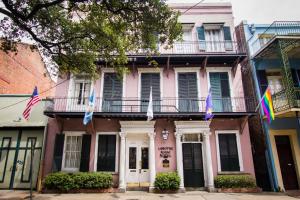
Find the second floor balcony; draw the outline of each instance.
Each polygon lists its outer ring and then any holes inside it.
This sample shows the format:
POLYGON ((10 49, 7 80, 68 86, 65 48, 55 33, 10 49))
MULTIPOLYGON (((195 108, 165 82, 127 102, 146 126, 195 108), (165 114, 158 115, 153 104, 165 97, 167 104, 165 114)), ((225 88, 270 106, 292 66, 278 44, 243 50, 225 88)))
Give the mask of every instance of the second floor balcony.
MULTIPOLYGON (((189 98, 170 98, 152 99, 154 115, 167 115, 174 116, 195 115, 204 116, 206 109, 206 98, 204 97, 199 99, 189 98)), ((148 110, 149 99, 130 98, 114 99, 108 99, 96 98, 95 102, 94 113, 96 115, 104 114, 107 116, 111 114, 116 117, 126 114, 127 115, 133 114, 146 116, 147 108, 148 110)), ((255 109, 255 102, 253 98, 236 97, 232 98, 213 98, 213 113, 216 115, 247 115, 247 113, 254 113, 255 109)), ((46 115, 50 116, 54 114, 73 115, 71 114, 83 115, 87 108, 88 98, 81 99, 75 98, 52 98, 45 111, 46 115)))
POLYGON ((300 88, 296 87, 292 89, 294 89, 293 95, 291 95, 286 91, 288 90, 284 89, 272 95, 273 105, 275 114, 276 113, 284 113, 296 111, 300 108, 300 88), (292 110, 295 109, 297 110, 292 110))

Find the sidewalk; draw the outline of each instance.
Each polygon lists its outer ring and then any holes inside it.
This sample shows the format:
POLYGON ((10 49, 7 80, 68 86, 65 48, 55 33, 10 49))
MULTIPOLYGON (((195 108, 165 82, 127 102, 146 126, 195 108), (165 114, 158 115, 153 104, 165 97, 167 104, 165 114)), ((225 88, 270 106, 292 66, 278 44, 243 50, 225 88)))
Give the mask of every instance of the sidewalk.
MULTIPOLYGON (((193 200, 254 200, 296 200, 296 198, 288 196, 283 193, 257 193, 253 194, 241 193, 210 193, 202 191, 189 192, 176 194, 156 194, 144 192, 135 192, 117 193, 103 193, 85 194, 81 193, 79 194, 42 194, 34 193, 34 200, 100 200, 144 200, 172 200, 176 199, 193 200)), ((0 200, 15 200, 28 199, 29 191, 16 191, 0 190, 0 200)))

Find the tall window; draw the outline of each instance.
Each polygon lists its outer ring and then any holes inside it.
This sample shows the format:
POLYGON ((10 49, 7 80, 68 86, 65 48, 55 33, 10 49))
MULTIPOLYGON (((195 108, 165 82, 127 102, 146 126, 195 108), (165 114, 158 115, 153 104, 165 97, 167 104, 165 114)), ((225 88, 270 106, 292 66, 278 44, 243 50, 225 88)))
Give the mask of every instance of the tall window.
POLYGON ((116 135, 99 135, 98 142, 98 150, 97 167, 97 171, 115 171, 115 167, 116 149, 116 135))
POLYGON ((198 94, 197 77, 197 73, 195 72, 190 72, 186 73, 178 73, 178 93, 179 101, 178 99, 179 105, 179 111, 182 112, 199 112, 198 99, 198 94))
POLYGON ((232 107, 230 93, 230 86, 229 81, 228 72, 210 72, 209 74, 211 91, 212 95, 213 107, 213 111, 216 112, 230 112, 232 111, 232 107))
POLYGON ((224 40, 223 35, 221 29, 207 29, 209 30, 205 30, 205 38, 207 42, 207 51, 212 52, 220 52, 224 51, 224 44, 223 46, 224 40))
POLYGON ((82 136, 65 135, 65 143, 64 148, 65 146, 64 155, 64 163, 63 168, 66 170, 75 170, 73 171, 79 170, 80 164, 81 155, 82 141, 82 136))
POLYGON ((122 80, 118 77, 116 73, 105 73, 104 76, 103 96, 102 109, 103 112, 121 112, 122 110, 122 80))
POLYGON ((154 112, 159 112, 160 110, 160 105, 161 101, 160 96, 161 96, 160 85, 160 73, 142 73, 141 76, 141 110, 142 112, 146 112, 148 107, 150 94, 150 89, 152 86, 152 94, 153 108, 154 112))
POLYGON ((221 171, 240 171, 239 158, 237 145, 237 141, 236 134, 227 134, 229 133, 221 134, 219 132, 218 136, 219 146, 219 153, 220 159, 221 171))
POLYGON ((87 80, 75 80, 75 85, 74 96, 78 105, 83 105, 87 102, 87 98, 89 97, 91 82, 87 80))

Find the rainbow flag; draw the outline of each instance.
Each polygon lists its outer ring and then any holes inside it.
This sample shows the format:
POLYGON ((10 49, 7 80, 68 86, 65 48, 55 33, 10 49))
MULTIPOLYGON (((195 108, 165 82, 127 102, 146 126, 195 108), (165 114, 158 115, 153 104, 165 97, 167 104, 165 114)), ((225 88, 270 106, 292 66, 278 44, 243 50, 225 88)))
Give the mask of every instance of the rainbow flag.
POLYGON ((272 101, 271 91, 269 87, 268 87, 265 92, 262 98, 261 103, 265 114, 268 119, 269 123, 271 123, 271 121, 275 119, 273 106, 272 101))

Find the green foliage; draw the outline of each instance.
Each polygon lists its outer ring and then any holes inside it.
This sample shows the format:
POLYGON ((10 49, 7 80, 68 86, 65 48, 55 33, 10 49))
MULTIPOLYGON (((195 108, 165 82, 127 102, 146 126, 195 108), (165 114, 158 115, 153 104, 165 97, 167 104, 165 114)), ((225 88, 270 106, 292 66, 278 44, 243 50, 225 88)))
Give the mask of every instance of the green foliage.
POLYGON ((145 54, 150 55, 158 53, 156 46, 157 42, 170 48, 173 42, 181 37, 181 24, 178 22, 179 12, 175 11, 168 7, 165 0, 155 0, 133 1, 113 0, 93 1, 85 0, 81 1, 63 0, 52 1, 48 0, 23 0, 21 1, 10 1, 10 3, 4 2, 4 8, 0 8, 0 12, 6 17, 0 23, 0 30, 8 42, 2 42, 2 50, 9 50, 14 49, 10 46, 16 44, 9 41, 17 41, 24 38, 35 41, 42 51, 42 53, 53 60, 58 65, 61 72, 84 73, 94 76, 97 70, 96 61, 101 60, 105 62, 110 66, 115 67, 120 73, 124 72, 122 68, 127 64, 128 59, 126 54, 129 52, 135 53, 142 49, 145 49, 145 54))
POLYGON ((255 188, 256 186, 256 182, 254 178, 250 175, 217 175, 215 178, 214 183, 216 188, 255 188))
POLYGON ((167 172, 165 173, 160 173, 156 175, 155 183, 154 183, 156 188, 160 190, 175 190, 179 189, 180 182, 180 178, 178 174, 175 172, 167 172))
POLYGON ((108 188, 112 186, 112 180, 113 182, 112 175, 109 173, 95 172, 86 172, 72 173, 56 172, 58 173, 54 173, 50 174, 45 178, 44 183, 45 188, 49 189, 53 189, 61 191, 68 191, 74 189, 104 189, 108 188))

